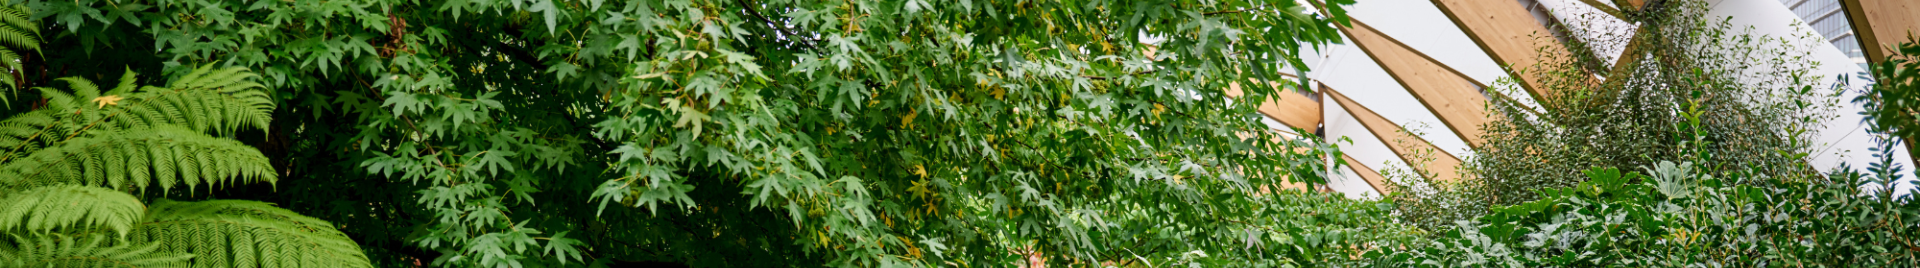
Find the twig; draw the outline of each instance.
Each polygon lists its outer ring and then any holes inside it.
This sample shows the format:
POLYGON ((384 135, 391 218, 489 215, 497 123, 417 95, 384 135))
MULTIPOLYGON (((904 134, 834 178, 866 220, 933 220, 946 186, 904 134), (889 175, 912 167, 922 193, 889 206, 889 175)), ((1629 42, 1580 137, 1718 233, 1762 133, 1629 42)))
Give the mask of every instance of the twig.
POLYGON ((1235 9, 1236 10, 1226 10, 1218 11, 1203 13, 1203 15, 1211 16, 1212 15, 1222 14, 1235 13, 1239 13, 1243 12, 1243 10, 1239 10, 1235 9))
POLYGON ((801 36, 796 34, 780 24, 773 21, 762 15, 750 4, 743 0, 736 0, 748 14, 760 20, 765 23, 770 27, 784 34, 788 37, 803 45, 807 46, 810 50, 819 51, 820 49, 812 43, 817 43, 817 40, 806 40, 801 36))

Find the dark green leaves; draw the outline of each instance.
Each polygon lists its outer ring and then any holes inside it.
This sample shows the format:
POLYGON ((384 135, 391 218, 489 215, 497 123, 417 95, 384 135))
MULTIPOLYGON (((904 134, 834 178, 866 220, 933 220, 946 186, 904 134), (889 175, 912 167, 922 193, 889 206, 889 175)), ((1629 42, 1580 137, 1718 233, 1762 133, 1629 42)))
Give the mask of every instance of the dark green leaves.
MULTIPOLYGON (((505 267, 624 261, 684 262, 696 266, 778 266, 795 264, 841 266, 994 266, 1029 257, 1056 265, 1108 262, 1153 266, 1195 264, 1308 265, 1309 261, 1367 250, 1343 246, 1365 230, 1390 230, 1376 205, 1275 190, 1290 182, 1324 182, 1324 155, 1338 150, 1308 138, 1284 138, 1255 121, 1252 104, 1222 102, 1228 83, 1266 83, 1270 76, 1252 71, 1295 63, 1296 47, 1335 40, 1330 19, 1311 16, 1295 1, 1052 2, 826 1, 453 1, 442 3, 375 1, 164 1, 42 2, 51 18, 99 16, 136 23, 68 22, 67 33, 141 57, 115 57, 170 72, 209 62, 252 67, 283 93, 276 113, 297 114, 270 127, 274 164, 298 193, 260 196, 315 212, 365 238, 377 263, 392 267, 426 260, 440 265, 505 267), (1137 42, 1143 34, 1164 40, 1153 44, 1137 42)), ((1245 93, 1254 98, 1283 93, 1264 86, 1245 93)))

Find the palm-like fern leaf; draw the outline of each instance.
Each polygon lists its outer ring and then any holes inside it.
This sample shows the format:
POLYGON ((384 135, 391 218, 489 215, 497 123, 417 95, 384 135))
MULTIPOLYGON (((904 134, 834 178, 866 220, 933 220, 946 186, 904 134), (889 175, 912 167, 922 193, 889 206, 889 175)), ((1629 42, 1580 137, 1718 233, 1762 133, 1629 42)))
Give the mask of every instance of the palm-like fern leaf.
MULTIPOLYGON (((253 81, 258 75, 242 67, 215 69, 210 65, 206 65, 172 81, 167 88, 145 87, 141 89, 143 105, 130 105, 123 108, 129 113, 139 115, 142 124, 160 123, 160 116, 174 116, 163 120, 168 123, 185 125, 196 130, 213 130, 229 132, 245 127, 264 130, 268 127, 275 104, 272 95, 263 85, 253 81), (197 112, 203 116, 182 116, 176 111, 197 112)), ((131 89, 133 84, 124 82, 112 92, 124 92, 131 89)))
POLYGON ((56 186, 38 187, 12 193, 0 199, 0 230, 12 231, 17 230, 40 233, 57 230, 82 230, 98 227, 107 227, 124 236, 135 222, 143 218, 146 208, 137 198, 124 192, 104 188, 74 185, 56 186))
MULTIPOLYGON (((258 76, 242 68, 216 69, 206 65, 178 78, 166 87, 138 87, 130 71, 112 89, 104 89, 84 78, 63 78, 70 90, 40 89, 47 106, 0 121, 0 160, 0 231, 11 231, 14 237, 10 244, 0 240, 0 267, 370 267, 368 259, 353 241, 326 222, 260 202, 227 200, 198 202, 160 201, 149 209, 127 193, 155 185, 166 191, 182 184, 190 190, 203 183, 208 185, 263 181, 272 182, 276 179, 271 163, 259 151, 238 141, 210 136, 208 132, 231 133, 243 128, 266 129, 274 104, 269 91, 251 80, 258 76), (106 242, 104 234, 90 234, 83 242, 58 232, 83 231, 90 233, 100 227, 117 231, 126 239, 106 242)), ((0 45, 12 44, 5 27, 26 23, 7 20, 8 10, 0 9, 0 45)), ((0 47, 0 57, 11 55, 4 47, 0 47)))
POLYGON ((147 87, 136 89, 133 72, 126 72, 117 87, 104 92, 92 82, 83 78, 64 78, 72 92, 45 88, 40 89, 47 100, 46 107, 0 121, 0 163, 68 139, 101 133, 170 125, 179 126, 199 132, 213 131, 228 133, 245 128, 266 129, 275 105, 269 93, 259 84, 250 81, 258 76, 241 68, 215 69, 208 65, 179 78, 169 88, 147 87))
POLYGON ((140 223, 128 237, 133 241, 153 241, 162 244, 161 251, 194 254, 193 266, 220 267, 371 267, 369 261, 356 243, 327 222, 305 216, 261 202, 240 200, 216 200, 196 202, 179 202, 163 199, 153 204, 147 219, 140 223))
POLYGON ((201 184, 262 181, 273 182, 276 178, 269 160, 256 149, 234 140, 213 137, 196 131, 174 126, 160 126, 152 128, 108 132, 70 140, 0 165, 0 185, 16 188, 30 186, 70 184, 97 185, 124 190, 141 189, 155 184, 165 190, 184 184, 190 190, 201 184))
POLYGON ((13 235, 11 244, 0 246, 0 266, 13 267, 186 267, 187 261, 193 255, 181 253, 160 251, 160 243, 114 243, 104 234, 85 235, 82 239, 60 234, 44 234, 42 235, 13 235))

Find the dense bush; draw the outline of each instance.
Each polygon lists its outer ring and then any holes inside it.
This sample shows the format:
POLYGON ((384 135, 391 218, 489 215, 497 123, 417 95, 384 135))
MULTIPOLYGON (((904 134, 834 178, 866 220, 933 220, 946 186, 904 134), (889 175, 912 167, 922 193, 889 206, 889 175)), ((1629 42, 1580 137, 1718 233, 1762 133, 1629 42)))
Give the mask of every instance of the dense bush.
POLYGON ((1896 179, 1892 173, 1835 173, 1832 180, 1789 180, 1771 176, 1753 185, 1732 184, 1732 180, 1701 174, 1698 164, 1662 162, 1645 170, 1649 176, 1609 168, 1595 168, 1582 172, 1589 178, 1576 186, 1540 190, 1540 200, 1495 208, 1476 221, 1462 221, 1423 248, 1382 256, 1379 263, 1418 267, 1741 267, 1911 267, 1920 263, 1920 205, 1905 197, 1895 198, 1890 189, 1862 190, 1859 186, 1896 179))
MULTIPOLYGON (((1799 127, 1818 120, 1819 90, 1794 62, 1748 49, 1770 41, 1729 34, 1722 26, 1690 19, 1703 10, 1698 2, 1675 4, 1673 14, 1641 13, 1654 38, 1622 68, 1583 53, 1534 70, 1568 95, 1497 104, 1506 118, 1464 185, 1415 184, 1391 201, 1359 201, 1286 187, 1319 184, 1340 149, 1313 137, 1275 134, 1253 117, 1257 102, 1294 86, 1274 73, 1298 65, 1301 48, 1338 40, 1342 0, 1314 13, 1297 1, 987 1, 851 0, 455 1, 23 0, 37 11, 0 22, 0 60, 8 63, 10 86, 43 87, 65 83, 75 91, 40 90, 10 93, 4 108, 17 114, 98 116, 145 100, 127 91, 87 92, 80 82, 112 76, 192 78, 216 67, 259 93, 209 92, 258 100, 259 124, 189 133, 236 148, 227 157, 261 156, 242 166, 276 183, 226 186, 194 194, 163 194, 185 200, 244 198, 268 202, 165 201, 89 186, 43 189, 6 184, 5 203, 114 192, 108 216, 154 201, 141 221, 113 217, 105 227, 128 226, 130 240, 156 239, 135 225, 200 216, 298 229, 323 246, 297 252, 340 251, 344 265, 485 267, 639 265, 736 266, 1122 266, 1452 266, 1478 263, 1529 266, 1904 264, 1913 260, 1911 202, 1854 186, 1887 184, 1892 164, 1875 165, 1871 172, 1820 174, 1803 167, 1799 127), (1653 166, 1659 159, 1691 162, 1649 169, 1650 177, 1589 168, 1653 166), (20 46, 26 32, 47 33, 46 45, 20 46), (1598 84, 1587 75, 1599 71, 1610 79, 1598 84)), ((214 264, 225 251, 178 248, 206 243, 152 243, 138 249, 105 234, 53 241, 26 230, 0 253, 37 252, 31 243, 156 253, 136 264, 214 264)), ((69 138, 167 138, 165 131, 89 132, 80 126, 69 138)), ((1612 41, 1575 39, 1574 49, 1612 41)))
MULTIPOLYGON (((1301 265, 1381 247, 1349 247, 1349 242, 1393 238, 1398 231, 1377 204, 1281 190, 1289 185, 1324 183, 1325 159, 1338 149, 1310 137, 1283 137, 1252 116, 1260 101, 1294 86, 1277 72, 1299 65, 1301 49, 1338 40, 1342 0, 1312 11, 1299 1, 1191 1, 659 0, 620 1, 532 0, 411 1, 397 0, 266 1, 224 0, 22 0, 48 37, 43 54, 23 55, 18 85, 43 86, 65 76, 104 77, 131 70, 147 77, 172 77, 203 65, 253 70, 272 92, 274 121, 233 137, 259 148, 281 180, 276 184, 222 188, 200 197, 260 199, 329 221, 360 244, 374 266, 487 267, 667 264, 705 266, 1005 266, 1019 263, 1060 265, 1301 265)), ((24 94, 6 108, 25 111, 40 95, 24 94)))
MULTIPOLYGON (((1759 178, 1732 178, 1738 183, 1774 175, 1803 178, 1820 172, 1806 165, 1815 132, 1838 105, 1837 91, 1827 89, 1826 79, 1808 72, 1813 64, 1806 55, 1818 38, 1753 35, 1707 14, 1707 5, 1700 1, 1666 1, 1656 8, 1629 13, 1628 19, 1640 26, 1604 23, 1615 19, 1606 13, 1580 14, 1559 25, 1570 53, 1549 53, 1539 66, 1518 66, 1542 82, 1538 85, 1553 93, 1530 101, 1500 98, 1492 101, 1495 120, 1484 127, 1486 144, 1475 149, 1460 182, 1425 182, 1413 176, 1401 176, 1407 193, 1396 197, 1410 223, 1429 228, 1449 225, 1453 220, 1470 219, 1491 206, 1510 205, 1535 200, 1535 189, 1573 186, 1588 178, 1577 171, 1595 167, 1640 167, 1663 161, 1689 161, 1701 165, 1700 173, 1721 176, 1730 172, 1751 172, 1759 178), (1595 47, 1624 51, 1617 62, 1596 55, 1595 47)), ((1525 95, 1518 83, 1502 80, 1494 89, 1525 95)))

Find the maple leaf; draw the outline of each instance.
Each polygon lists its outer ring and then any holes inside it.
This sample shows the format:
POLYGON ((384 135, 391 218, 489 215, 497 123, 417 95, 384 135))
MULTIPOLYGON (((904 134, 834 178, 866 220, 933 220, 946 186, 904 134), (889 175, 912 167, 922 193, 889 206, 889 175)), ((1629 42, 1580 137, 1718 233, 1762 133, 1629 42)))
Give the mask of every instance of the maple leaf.
POLYGON ((93 102, 97 103, 97 108, 103 108, 108 105, 117 105, 118 100, 119 101, 124 99, 116 95, 106 95, 108 96, 103 96, 92 99, 93 102))

